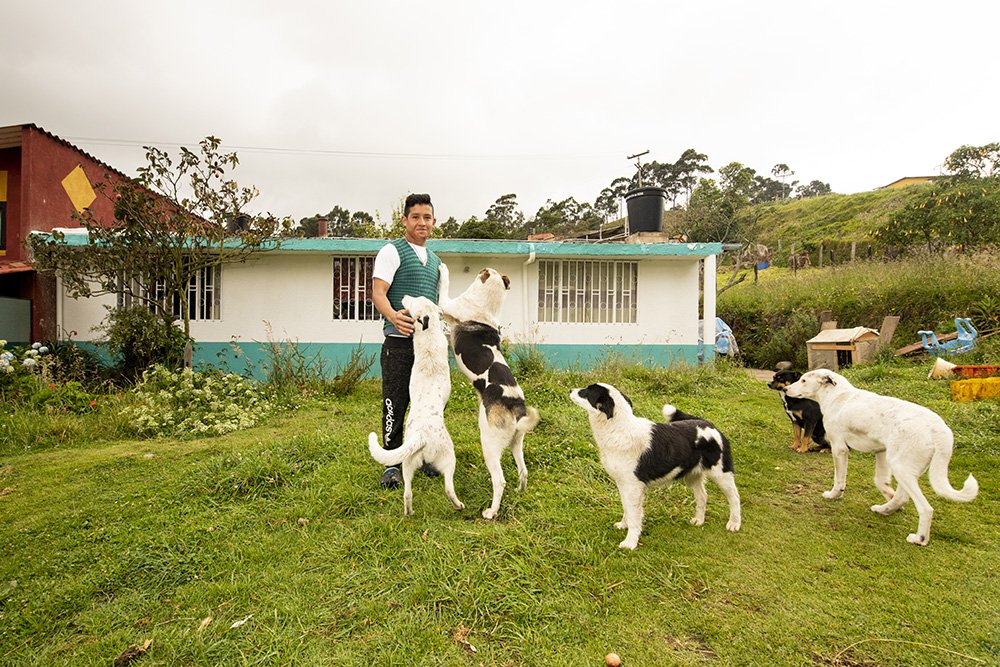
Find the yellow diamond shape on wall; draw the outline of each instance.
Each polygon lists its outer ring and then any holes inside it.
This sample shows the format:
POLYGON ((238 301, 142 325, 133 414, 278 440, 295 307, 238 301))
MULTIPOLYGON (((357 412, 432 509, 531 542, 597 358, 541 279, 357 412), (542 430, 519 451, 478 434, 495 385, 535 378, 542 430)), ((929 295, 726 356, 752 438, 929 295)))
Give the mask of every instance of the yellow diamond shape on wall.
POLYGON ((96 195, 87 176, 82 167, 78 164, 62 181, 62 185, 70 199, 77 212, 81 213, 96 199, 96 195))

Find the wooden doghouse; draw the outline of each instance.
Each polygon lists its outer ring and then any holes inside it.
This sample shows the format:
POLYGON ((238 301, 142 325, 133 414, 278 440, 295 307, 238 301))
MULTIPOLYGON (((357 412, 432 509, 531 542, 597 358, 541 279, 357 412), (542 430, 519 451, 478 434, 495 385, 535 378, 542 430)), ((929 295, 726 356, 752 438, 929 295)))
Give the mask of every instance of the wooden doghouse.
POLYGON ((864 363, 880 348, 881 339, 878 331, 863 326, 849 329, 825 329, 807 342, 808 366, 810 370, 824 368, 835 371, 848 366, 864 363))

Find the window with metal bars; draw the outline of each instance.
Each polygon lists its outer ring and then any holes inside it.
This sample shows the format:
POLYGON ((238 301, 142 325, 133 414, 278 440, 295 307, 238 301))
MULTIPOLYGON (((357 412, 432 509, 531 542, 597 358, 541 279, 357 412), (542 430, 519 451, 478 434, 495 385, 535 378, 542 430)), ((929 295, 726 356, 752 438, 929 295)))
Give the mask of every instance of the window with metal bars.
POLYGON ((357 321, 378 319, 380 316, 376 309, 372 300, 372 286, 374 262, 374 257, 344 256, 334 256, 333 261, 333 308, 332 317, 336 320, 352 320, 357 321))
POLYGON ((540 322, 567 323, 635 323, 637 319, 637 307, 636 303, 638 263, 633 261, 599 260, 541 260, 539 264, 538 318, 540 322))
MULTIPOLYGON (((205 321, 221 319, 221 266, 210 266, 198 270, 190 279, 187 290, 188 306, 189 321, 205 321)), ((172 315, 178 319, 182 316, 180 295, 176 293, 168 295, 163 279, 144 280, 138 276, 128 276, 121 274, 118 281, 117 305, 119 309, 126 309, 136 305, 145 304, 151 311, 155 310, 154 303, 169 305, 172 315), (127 280, 130 285, 126 291, 127 280)))

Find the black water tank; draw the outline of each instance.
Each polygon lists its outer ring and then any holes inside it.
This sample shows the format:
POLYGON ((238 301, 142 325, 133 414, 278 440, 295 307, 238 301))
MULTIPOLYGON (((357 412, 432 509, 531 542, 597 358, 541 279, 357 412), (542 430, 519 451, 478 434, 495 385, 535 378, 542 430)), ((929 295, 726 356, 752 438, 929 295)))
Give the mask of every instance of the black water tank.
POLYGON ((645 187, 632 190, 625 194, 629 227, 629 233, 646 232, 661 232, 667 194, 663 188, 656 187, 645 187))

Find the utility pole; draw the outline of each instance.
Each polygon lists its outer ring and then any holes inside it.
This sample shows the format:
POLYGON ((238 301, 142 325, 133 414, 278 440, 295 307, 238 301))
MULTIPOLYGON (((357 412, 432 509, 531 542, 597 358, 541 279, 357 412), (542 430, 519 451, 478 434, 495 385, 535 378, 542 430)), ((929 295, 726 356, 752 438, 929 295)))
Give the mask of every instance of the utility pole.
POLYGON ((647 149, 646 151, 633 155, 626 157, 630 160, 635 159, 636 161, 636 166, 638 173, 638 187, 643 187, 642 178, 641 156, 648 154, 650 151, 647 149))

